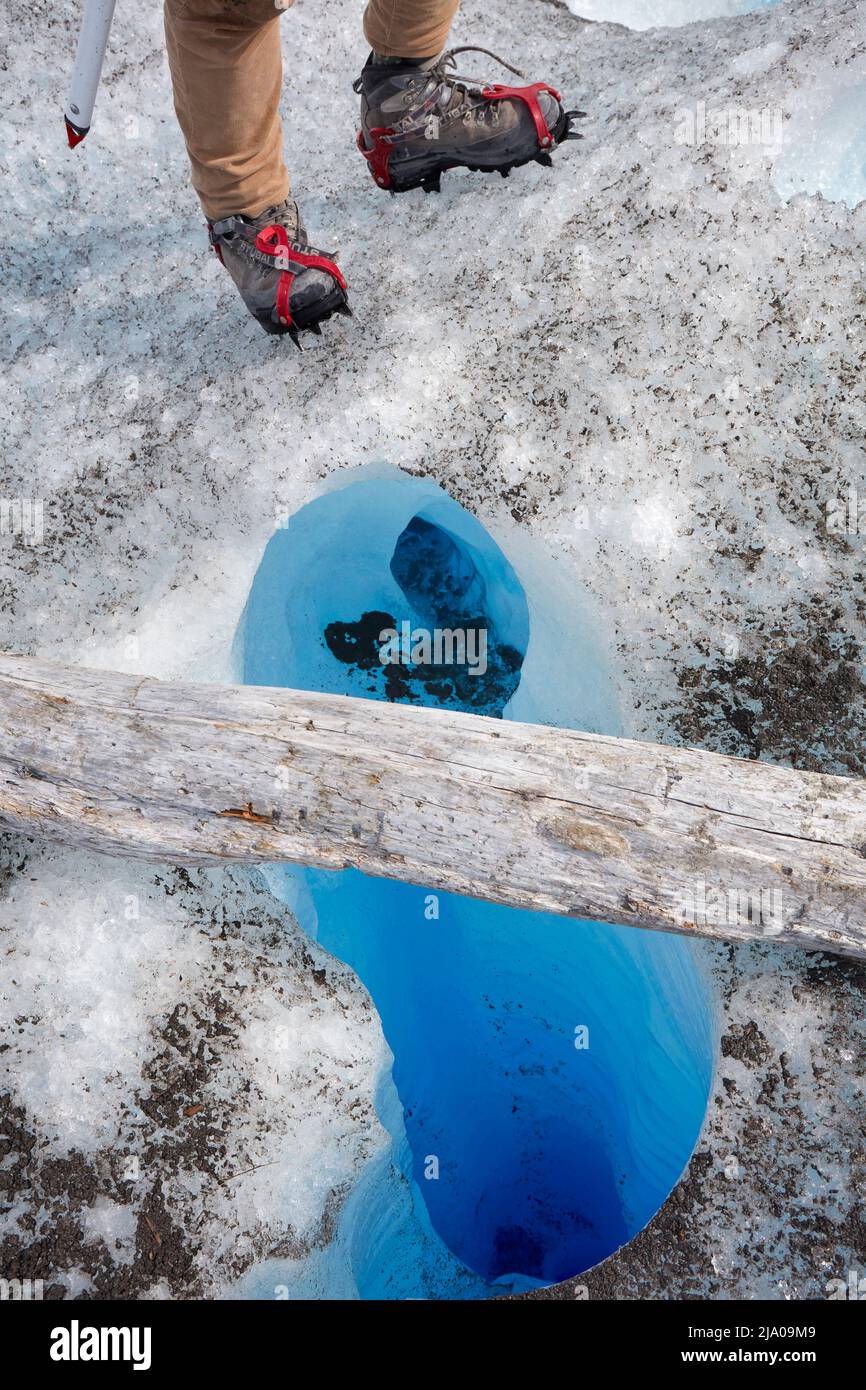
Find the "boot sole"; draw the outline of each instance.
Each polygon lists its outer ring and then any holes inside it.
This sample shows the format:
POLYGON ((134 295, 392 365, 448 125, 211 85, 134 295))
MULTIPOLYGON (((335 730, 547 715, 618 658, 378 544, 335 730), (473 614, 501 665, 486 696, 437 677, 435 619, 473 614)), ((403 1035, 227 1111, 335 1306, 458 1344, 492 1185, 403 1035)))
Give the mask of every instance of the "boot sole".
MULTIPOLYGON (((420 188, 427 192, 439 192, 441 174, 455 168, 465 168, 473 172, 498 173, 504 178, 514 169, 535 162, 545 167, 552 167, 550 152, 537 149, 523 156, 493 163, 486 163, 446 157, 425 159, 422 166, 408 173, 408 177, 396 178, 391 170, 391 181, 387 191, 394 195, 420 188)), ((575 113, 563 111, 550 133, 553 138, 552 150, 569 138, 578 139, 582 137, 570 131, 570 116, 575 113)))
POLYGON ((269 320, 259 319, 260 326, 269 334, 278 336, 289 335, 299 350, 303 351, 299 336, 302 331, 308 331, 317 336, 321 335, 321 324, 331 318, 335 313, 349 317, 354 316, 345 293, 339 285, 335 285, 332 293, 292 315, 292 323, 287 327, 269 320))

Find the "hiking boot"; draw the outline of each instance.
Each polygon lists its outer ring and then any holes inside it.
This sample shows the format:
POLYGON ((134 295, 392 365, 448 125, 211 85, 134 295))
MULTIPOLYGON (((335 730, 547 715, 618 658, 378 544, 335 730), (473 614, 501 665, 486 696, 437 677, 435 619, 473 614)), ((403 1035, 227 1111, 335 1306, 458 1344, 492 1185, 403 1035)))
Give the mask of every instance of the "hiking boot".
POLYGON ((372 53, 354 87, 361 96, 361 125, 357 145, 368 162, 376 184, 395 193, 418 187, 437 191, 442 171, 457 167, 508 174, 512 168, 533 160, 550 165, 550 152, 567 138, 582 138, 572 130, 572 122, 585 112, 563 110, 559 93, 545 83, 516 87, 488 83, 452 73, 457 53, 472 51, 486 54, 520 78, 523 74, 485 49, 469 46, 448 51, 437 58, 418 61, 384 58, 372 53))
POLYGON ((311 248, 295 201, 288 197, 283 203, 264 212, 254 219, 238 215, 207 223, 213 249, 232 277, 247 307, 265 331, 271 334, 288 333, 299 347, 298 331, 305 328, 320 333, 319 323, 335 312, 349 314, 346 283, 332 256, 311 248))

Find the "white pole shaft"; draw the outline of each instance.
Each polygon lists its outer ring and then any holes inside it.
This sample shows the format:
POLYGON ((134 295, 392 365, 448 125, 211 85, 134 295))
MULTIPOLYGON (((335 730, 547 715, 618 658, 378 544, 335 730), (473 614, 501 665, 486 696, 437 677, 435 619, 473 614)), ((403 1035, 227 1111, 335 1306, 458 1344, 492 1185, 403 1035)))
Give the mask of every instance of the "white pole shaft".
POLYGON ((66 120, 80 138, 89 129, 115 7, 117 0, 85 0, 84 10, 67 106, 65 112, 66 120))

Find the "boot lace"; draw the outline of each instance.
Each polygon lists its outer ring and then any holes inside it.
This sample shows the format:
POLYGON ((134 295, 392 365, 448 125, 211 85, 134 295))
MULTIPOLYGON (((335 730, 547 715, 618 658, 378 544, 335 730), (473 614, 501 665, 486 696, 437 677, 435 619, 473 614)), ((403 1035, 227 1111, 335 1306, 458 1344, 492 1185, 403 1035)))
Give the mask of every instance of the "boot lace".
POLYGON ((519 78, 524 78, 524 73, 498 55, 483 47, 472 45, 465 45, 445 51, 428 71, 428 75, 437 85, 436 104, 441 114, 454 119, 462 117, 465 122, 485 124, 489 116, 494 124, 498 123, 501 108, 498 103, 489 104, 480 99, 481 90, 489 84, 487 80, 460 74, 453 70, 457 67, 456 58, 458 54, 471 52, 485 55, 519 78))
POLYGON ((258 231, 269 225, 280 225, 284 227, 291 241, 300 241, 304 235, 304 231, 300 218, 297 201, 288 197, 283 203, 267 210, 254 219, 246 219, 250 225, 258 231))
POLYGON ((526 78, 524 73, 492 51, 476 45, 464 45, 447 50, 429 67, 420 71, 417 78, 407 88, 407 95, 415 98, 412 108, 398 125, 404 134, 415 128, 435 127, 443 116, 449 121, 460 119, 469 124, 499 123, 501 104, 485 102, 481 97, 481 92, 488 84, 488 80, 455 73, 457 54, 470 52, 484 54, 519 78, 526 78))

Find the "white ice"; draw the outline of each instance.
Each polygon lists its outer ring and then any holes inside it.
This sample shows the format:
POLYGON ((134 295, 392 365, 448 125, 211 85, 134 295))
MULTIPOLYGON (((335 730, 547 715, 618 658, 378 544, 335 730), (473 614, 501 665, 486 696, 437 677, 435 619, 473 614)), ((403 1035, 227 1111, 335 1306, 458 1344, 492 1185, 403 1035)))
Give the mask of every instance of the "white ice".
MULTIPOLYGON (((847 80, 837 89, 820 85, 803 95, 786 133, 785 146, 773 165, 773 184, 783 198, 789 199, 800 193, 819 194, 828 199, 844 202, 852 208, 866 199, 866 81, 847 80)), ((861 61, 859 68, 862 75, 865 66, 861 61)))
POLYGON ((779 2, 779 0, 566 0, 569 9, 577 16, 596 22, 608 22, 620 24, 637 31, 660 27, 675 27, 719 17, 732 17, 779 2))

